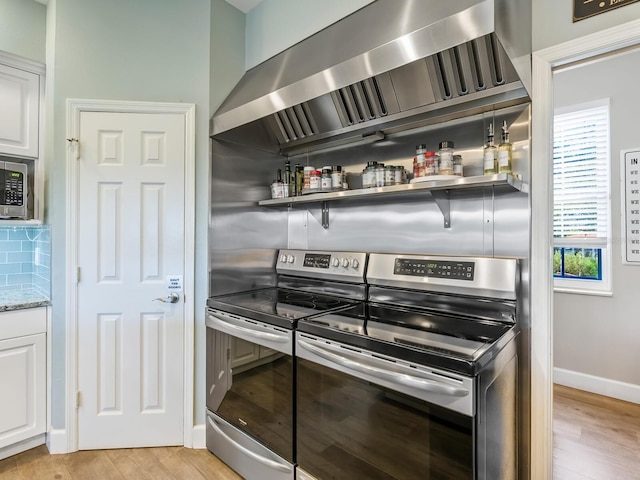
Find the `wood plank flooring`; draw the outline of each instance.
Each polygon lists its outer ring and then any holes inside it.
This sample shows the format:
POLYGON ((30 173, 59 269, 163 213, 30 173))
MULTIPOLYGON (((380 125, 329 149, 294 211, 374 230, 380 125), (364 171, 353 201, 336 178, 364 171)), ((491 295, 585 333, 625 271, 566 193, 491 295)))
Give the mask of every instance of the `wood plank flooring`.
MULTIPOLYGON (((640 480, 640 405, 588 393, 557 385, 554 388, 554 480, 640 480)), ((195 450, 178 447, 92 451, 85 451, 62 455, 49 455, 46 448, 42 446, 0 461, 0 480, 174 480, 242 480, 239 476, 206 450, 195 450)))
POLYGON ((589 393, 562 386, 554 385, 553 429, 554 433, 553 466, 553 480, 640 480, 640 405, 589 393))
POLYGON ((239 476, 218 459, 206 450, 197 450, 180 447, 168 447, 112 450, 84 451, 61 455, 49 455, 45 445, 0 461, 0 480, 205 480, 242 480, 239 476))

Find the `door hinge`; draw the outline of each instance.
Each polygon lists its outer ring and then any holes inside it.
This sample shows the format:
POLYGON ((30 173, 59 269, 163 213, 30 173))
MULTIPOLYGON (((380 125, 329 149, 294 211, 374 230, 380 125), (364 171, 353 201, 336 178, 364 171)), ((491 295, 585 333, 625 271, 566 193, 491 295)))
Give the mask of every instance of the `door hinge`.
POLYGON ((79 283, 81 278, 81 268, 79 267, 77 267, 76 272, 76 283, 79 283))
POLYGON ((81 391, 77 391, 76 393, 75 408, 78 409, 81 405, 82 407, 82 393, 81 391))

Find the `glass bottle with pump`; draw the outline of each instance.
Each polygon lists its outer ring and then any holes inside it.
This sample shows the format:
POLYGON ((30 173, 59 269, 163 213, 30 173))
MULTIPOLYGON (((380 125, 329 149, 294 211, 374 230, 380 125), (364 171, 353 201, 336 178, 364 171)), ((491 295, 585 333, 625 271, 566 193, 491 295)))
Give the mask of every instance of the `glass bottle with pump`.
POLYGON ((512 174, 512 145, 509 140, 509 134, 507 125, 505 120, 502 127, 502 141, 498 147, 498 161, 499 173, 503 173, 512 174))
POLYGON ((494 137, 493 124, 490 124, 488 128, 488 138, 487 143, 484 148, 483 161, 483 173, 486 175, 493 175, 498 173, 498 153, 497 148, 494 144, 494 137))

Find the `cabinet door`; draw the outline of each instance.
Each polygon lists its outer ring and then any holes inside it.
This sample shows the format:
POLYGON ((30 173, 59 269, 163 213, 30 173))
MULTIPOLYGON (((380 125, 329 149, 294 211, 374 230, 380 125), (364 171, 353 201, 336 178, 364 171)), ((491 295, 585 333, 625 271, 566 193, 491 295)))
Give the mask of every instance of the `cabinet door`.
POLYGON ((37 74, 0 64, 0 154, 35 158, 38 157, 39 104, 39 86, 40 78, 37 74))
POLYGON ((0 341, 0 448, 28 439, 39 434, 45 433, 46 427, 46 335, 45 333, 0 341))
POLYGON ((235 337, 231 337, 231 368, 235 368, 255 361, 259 359, 260 348, 259 345, 235 337))

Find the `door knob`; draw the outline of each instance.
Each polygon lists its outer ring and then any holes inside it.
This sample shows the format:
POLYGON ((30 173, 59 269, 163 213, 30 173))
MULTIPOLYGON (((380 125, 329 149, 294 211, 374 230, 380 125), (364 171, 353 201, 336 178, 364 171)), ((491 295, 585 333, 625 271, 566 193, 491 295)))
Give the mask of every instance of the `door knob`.
POLYGON ((160 301, 166 303, 175 303, 179 302, 181 296, 177 293, 170 293, 167 297, 163 298, 164 297, 159 297, 152 300, 155 301, 160 301))

